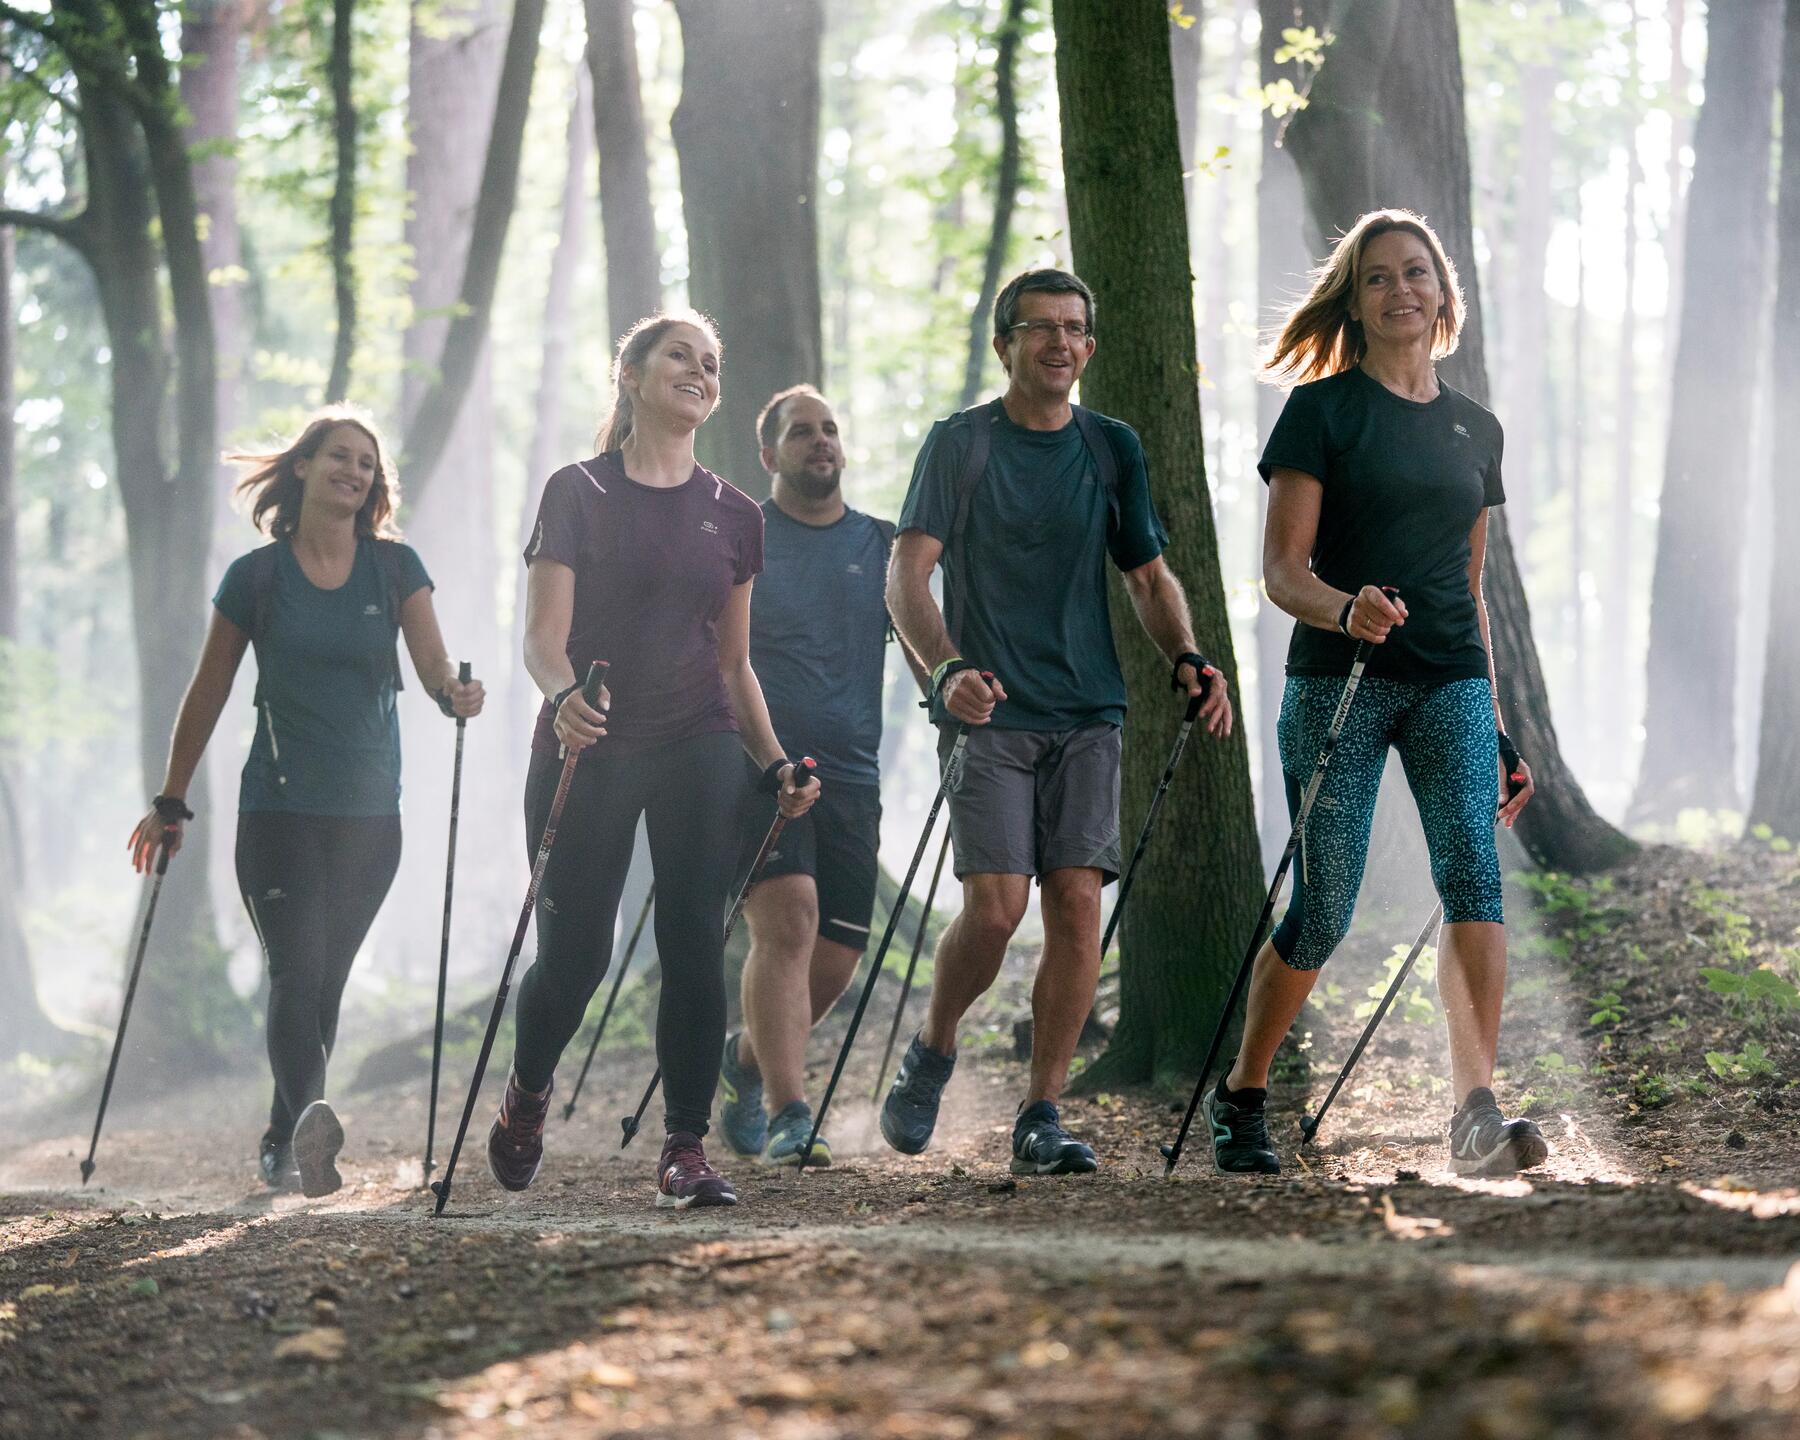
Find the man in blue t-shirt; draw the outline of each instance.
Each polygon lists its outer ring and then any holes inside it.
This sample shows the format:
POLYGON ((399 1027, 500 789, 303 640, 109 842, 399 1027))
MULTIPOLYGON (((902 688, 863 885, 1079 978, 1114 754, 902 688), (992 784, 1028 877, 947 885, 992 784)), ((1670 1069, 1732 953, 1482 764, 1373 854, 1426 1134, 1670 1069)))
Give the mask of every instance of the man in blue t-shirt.
MULTIPOLYGON (((772 496, 764 504, 764 567, 751 599, 750 655, 784 754, 813 757, 824 788, 813 810, 787 825, 745 909, 751 944, 741 986, 745 1032, 727 1037, 723 1060, 721 1129, 734 1149, 773 1165, 797 1165, 814 1120, 804 1096, 804 1051, 810 1029, 844 991, 866 946, 876 890, 880 814, 879 757, 886 644, 891 634, 884 593, 893 526, 846 506, 840 486, 845 456, 832 407, 813 387, 801 384, 774 395, 756 420, 762 461, 772 477, 772 496)), ((744 808, 742 866, 747 870, 775 815, 765 796, 758 794, 744 808)), ((811 1152, 811 1165, 830 1164, 830 1149, 821 1136, 811 1152)))
POLYGON ((1127 702, 1108 611, 1106 561, 1121 571, 1139 621, 1171 664, 1175 687, 1207 698, 1200 714, 1215 737, 1230 733, 1229 694, 1197 652, 1184 591, 1161 557, 1167 538, 1152 502, 1142 446, 1128 425, 1071 405, 1071 394, 1095 348, 1093 294, 1077 276, 1058 270, 1033 270, 1012 279, 995 302, 993 343, 1009 381, 1001 399, 936 424, 918 455, 889 572, 888 603, 900 634, 929 672, 942 756, 960 725, 971 726, 962 775, 950 794, 951 832, 964 906, 938 945, 928 1020, 908 1051, 881 1112, 882 1132, 894 1149, 914 1155, 927 1147, 954 1060, 958 1021, 995 978, 1028 901, 1032 876, 1041 882, 1044 944, 1033 994, 1034 1036, 1030 1083, 1013 1134, 1013 1173, 1086 1173, 1098 1165, 1092 1149, 1062 1130, 1056 1106, 1098 981, 1101 886, 1119 874, 1120 731, 1127 702), (941 613, 928 584, 938 562, 945 564, 945 607, 941 613))

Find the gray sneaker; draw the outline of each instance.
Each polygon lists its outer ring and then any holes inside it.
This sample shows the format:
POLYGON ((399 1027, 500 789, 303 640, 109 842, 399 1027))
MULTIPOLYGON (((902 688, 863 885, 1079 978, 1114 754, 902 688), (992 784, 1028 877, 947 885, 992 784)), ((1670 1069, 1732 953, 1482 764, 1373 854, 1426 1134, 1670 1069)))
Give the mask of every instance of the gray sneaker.
MULTIPOLYGON (((809 1105, 804 1100, 788 1103, 770 1122, 767 1142, 759 1158, 762 1165, 796 1167, 800 1165, 801 1156, 816 1121, 809 1105)), ((815 1141, 807 1165, 814 1168, 828 1168, 833 1164, 831 1149, 822 1133, 815 1141)))
POLYGON ((925 1046, 919 1035, 914 1036, 900 1064, 880 1115, 880 1129, 890 1146, 902 1154, 917 1155, 927 1148, 934 1130, 943 1089, 954 1070, 955 1055, 943 1055, 925 1046))
POLYGON ((740 1156, 758 1156, 767 1142, 768 1120, 763 1103, 763 1088, 761 1076, 742 1067, 737 1059, 741 1034, 727 1036, 723 1051, 719 1087, 721 1100, 720 1119, 722 1133, 731 1149, 740 1156))
POLYGON ((1453 1115, 1450 1128, 1450 1151, 1452 1170, 1462 1176, 1506 1176, 1543 1164, 1548 1158, 1548 1145, 1536 1123, 1526 1118, 1505 1119, 1490 1088, 1477 1087, 1466 1097, 1463 1107, 1453 1115))
POLYGON ((1057 1107, 1049 1101, 1040 1101, 1028 1106, 1023 1106, 1015 1123, 1011 1172, 1016 1175, 1092 1174, 1097 1168, 1096 1154, 1091 1147, 1069 1135, 1061 1125, 1057 1107))

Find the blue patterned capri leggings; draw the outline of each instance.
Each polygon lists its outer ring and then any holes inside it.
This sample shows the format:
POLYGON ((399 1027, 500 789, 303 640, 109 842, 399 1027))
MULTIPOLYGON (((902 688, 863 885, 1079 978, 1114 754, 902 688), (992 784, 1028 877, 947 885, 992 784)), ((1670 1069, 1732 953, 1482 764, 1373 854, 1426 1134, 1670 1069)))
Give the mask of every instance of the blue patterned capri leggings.
MULTIPOLYGON (((1432 685, 1374 678, 1363 680, 1354 699, 1303 837, 1290 904, 1271 941, 1290 968, 1313 971, 1323 965, 1348 931, 1362 879, 1381 778, 1390 745, 1398 750, 1424 828, 1434 883, 1443 902, 1445 922, 1504 922, 1502 895, 1494 832, 1499 782, 1496 732, 1489 681, 1473 678, 1432 685)), ((1290 817, 1296 813, 1346 681, 1338 676, 1294 676, 1287 679, 1277 726, 1290 817)))

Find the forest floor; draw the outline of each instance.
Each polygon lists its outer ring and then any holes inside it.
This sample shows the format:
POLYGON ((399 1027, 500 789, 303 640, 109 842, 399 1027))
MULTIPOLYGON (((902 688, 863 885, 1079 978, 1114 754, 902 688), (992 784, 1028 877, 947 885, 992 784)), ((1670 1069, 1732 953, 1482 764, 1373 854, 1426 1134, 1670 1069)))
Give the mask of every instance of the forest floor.
MULTIPOLYGON (((484 1173, 485 1100, 444 1219, 419 1185, 424 1079, 334 1097, 349 1130, 343 1191, 320 1201, 268 1196, 252 1182, 258 1084, 212 1085, 147 1103, 117 1095, 92 1188, 76 1183, 93 1095, 0 1121, 0 1437, 466 1437, 591 1435, 829 1437, 1382 1437, 1793 1436, 1800 1432, 1800 1050, 1800 857, 1751 841, 1711 855, 1659 850, 1590 885, 1540 877, 1513 901, 1515 947, 1500 1091, 1539 1117, 1553 1146, 1549 1166, 1516 1181, 1458 1181, 1447 1169, 1443 1037, 1429 986, 1413 986, 1310 1150, 1297 1149, 1298 1116, 1320 1098, 1361 1024, 1353 1010, 1398 936, 1356 933, 1285 1058, 1271 1104, 1286 1172, 1268 1181, 1216 1176, 1202 1134, 1170 1182, 1156 1150, 1180 1118, 1168 1095, 1098 1095, 1068 1102, 1064 1117, 1103 1157, 1096 1177, 1014 1180, 1006 1143, 1024 1072, 1009 1043, 1029 974, 1009 972, 967 1044, 933 1149, 909 1161, 879 1145, 869 1098, 880 1035, 864 1040, 828 1129, 840 1163, 800 1177, 731 1161, 744 1204, 679 1216, 651 1209, 651 1136, 619 1155, 615 1117, 644 1080, 643 1052, 603 1056, 572 1124, 552 1117, 547 1164, 529 1193, 508 1197, 484 1173)), ((468 1070, 449 1069, 441 1123, 454 1125, 468 1070)))

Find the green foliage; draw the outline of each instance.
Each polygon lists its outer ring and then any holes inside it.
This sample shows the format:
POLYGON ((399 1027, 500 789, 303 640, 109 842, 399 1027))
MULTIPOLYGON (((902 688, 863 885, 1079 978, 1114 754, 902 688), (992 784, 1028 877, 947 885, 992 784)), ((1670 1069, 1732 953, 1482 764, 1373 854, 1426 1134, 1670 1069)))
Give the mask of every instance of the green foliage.
MULTIPOLYGON (((1523 872, 1513 878, 1532 894, 1539 911, 1557 922, 1565 941, 1582 942, 1605 936, 1629 912, 1602 902, 1613 890, 1613 880, 1604 876, 1588 881, 1556 871, 1523 872)), ((1560 954, 1567 956, 1566 945, 1560 954)))
POLYGON ((1746 974, 1715 967, 1703 967, 1700 973, 1710 991, 1725 998, 1728 1006, 1740 1019, 1753 1024, 1767 1023, 1781 1015, 1800 1011, 1800 988, 1765 965, 1746 974))
POLYGON ((1655 1109, 1667 1105, 1675 1098, 1678 1092, 1677 1082, 1666 1073, 1646 1073, 1638 1077, 1633 1084, 1633 1098, 1642 1108, 1655 1109))
POLYGON ((1591 1003, 1596 1007, 1587 1022, 1591 1026, 1615 1026, 1623 1020, 1622 998, 1618 992, 1609 990, 1594 998, 1591 1003))
POLYGON ((1794 843, 1786 837, 1776 835, 1771 826, 1765 823, 1759 823, 1749 828, 1749 836, 1765 844, 1772 852, 1783 854, 1790 853, 1794 848, 1794 843))
MULTIPOLYGON (((1407 985, 1397 997, 1392 1013, 1404 1024, 1432 1024, 1437 1016, 1436 1006, 1426 988, 1434 978, 1437 959, 1436 946, 1427 946, 1422 949, 1407 985)), ((1356 1019, 1365 1020, 1372 1015, 1392 984, 1410 950, 1408 945, 1396 945, 1384 959, 1382 976, 1368 987, 1365 993, 1368 998, 1358 1004, 1354 1013, 1356 1019)))
POLYGON ((1708 1051, 1705 1058, 1708 1066, 1719 1079, 1729 1082, 1747 1082, 1763 1078, 1772 1078, 1778 1073, 1764 1046, 1759 1042, 1751 1041, 1739 1052, 1708 1051))
POLYGON ((1696 884, 1689 892, 1687 898, 1690 907, 1708 922, 1708 946, 1714 955, 1727 964, 1744 965, 1752 960, 1752 929, 1749 915, 1735 908, 1737 898, 1726 891, 1696 884))

